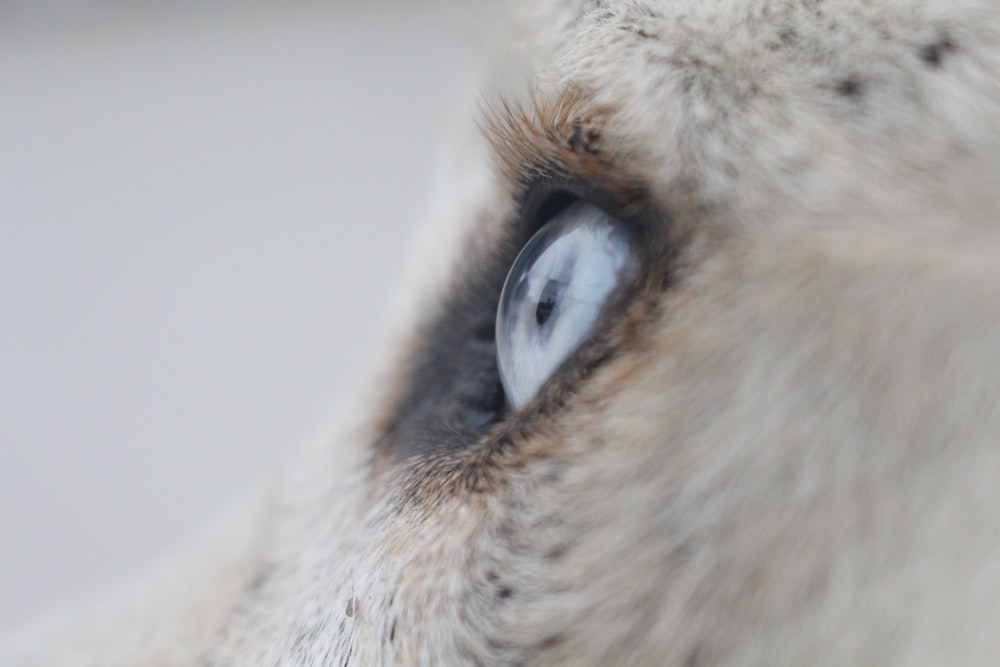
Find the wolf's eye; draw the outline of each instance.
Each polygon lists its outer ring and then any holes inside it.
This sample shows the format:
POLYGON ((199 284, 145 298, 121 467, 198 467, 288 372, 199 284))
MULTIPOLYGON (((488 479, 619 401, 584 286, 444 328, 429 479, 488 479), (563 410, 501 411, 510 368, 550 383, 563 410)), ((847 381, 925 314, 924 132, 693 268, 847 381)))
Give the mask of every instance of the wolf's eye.
POLYGON ((528 402, 547 379, 587 337, 609 295, 634 263, 630 250, 628 228, 596 207, 582 202, 577 202, 564 209, 529 240, 514 262, 503 287, 497 315, 496 336, 499 372, 508 403, 516 409, 528 402))

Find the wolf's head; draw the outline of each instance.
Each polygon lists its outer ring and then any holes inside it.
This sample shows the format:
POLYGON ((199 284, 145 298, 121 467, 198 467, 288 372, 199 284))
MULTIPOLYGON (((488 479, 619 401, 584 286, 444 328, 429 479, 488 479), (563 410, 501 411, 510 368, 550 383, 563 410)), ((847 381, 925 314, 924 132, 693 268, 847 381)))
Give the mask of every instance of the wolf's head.
POLYGON ((298 453, 265 494, 199 549, 93 612, 50 631, 68 665, 615 665, 990 664, 1000 652, 1000 265, 1000 6, 986 0, 799 0, 644 0, 568 2, 518 5, 484 84, 484 115, 459 152, 430 227, 409 314, 389 368, 347 429, 298 453))

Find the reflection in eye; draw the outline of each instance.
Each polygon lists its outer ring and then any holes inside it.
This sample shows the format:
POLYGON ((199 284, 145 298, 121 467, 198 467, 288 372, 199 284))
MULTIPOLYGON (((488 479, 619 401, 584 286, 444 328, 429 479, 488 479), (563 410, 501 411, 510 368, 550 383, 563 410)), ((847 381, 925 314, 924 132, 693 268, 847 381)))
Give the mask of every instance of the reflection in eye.
POLYGON ((548 378, 585 340, 602 309, 608 296, 622 280, 626 267, 633 263, 627 229, 595 206, 580 202, 566 208, 536 234, 525 246, 512 266, 504 286, 497 315, 496 335, 500 376, 508 402, 513 408, 519 408, 529 401, 548 378))
POLYGON ((535 314, 537 324, 540 326, 544 325, 551 315, 555 307, 556 302, 562 292, 561 285, 558 281, 550 279, 543 289, 535 314))

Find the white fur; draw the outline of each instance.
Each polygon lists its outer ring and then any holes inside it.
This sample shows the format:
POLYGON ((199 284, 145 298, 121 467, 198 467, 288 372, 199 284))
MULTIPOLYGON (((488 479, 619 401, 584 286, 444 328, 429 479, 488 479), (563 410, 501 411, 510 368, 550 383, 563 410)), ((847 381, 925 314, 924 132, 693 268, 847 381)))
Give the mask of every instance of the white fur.
MULTIPOLYGON (((515 7, 503 45, 483 87, 512 99, 550 101, 572 84, 608 113, 599 144, 668 211, 681 191, 697 205, 683 221, 701 241, 682 286, 665 290, 642 324, 642 343, 618 353, 578 387, 564 409, 536 427, 525 446, 546 454, 506 473, 504 484, 484 494, 446 497, 434 505, 410 507, 390 474, 385 496, 370 494, 371 418, 382 408, 378 383, 350 422, 296 454, 272 486, 219 523, 217 532, 115 598, 21 637, 0 659, 2 665, 371 665, 376 664, 987 665, 1000 656, 1000 402, 1000 240, 1000 5, 986 0, 623 0, 598 3, 549 0, 515 7), (920 58, 921 48, 946 39, 939 66, 920 58), (515 593, 498 598, 496 578, 515 593)), ((470 130, 446 175, 417 271, 492 235, 512 204, 491 175, 486 142, 470 130)), ((449 277, 442 273, 406 296, 409 303, 433 303, 449 277)))

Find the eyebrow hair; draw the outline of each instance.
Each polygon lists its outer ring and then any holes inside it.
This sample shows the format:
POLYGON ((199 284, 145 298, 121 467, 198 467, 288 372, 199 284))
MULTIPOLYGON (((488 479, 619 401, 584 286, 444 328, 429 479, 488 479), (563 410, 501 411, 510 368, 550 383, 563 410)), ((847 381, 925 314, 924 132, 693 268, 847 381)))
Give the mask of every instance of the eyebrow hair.
POLYGON ((595 105, 591 95, 580 86, 570 85, 551 101, 543 101, 533 96, 524 104, 514 104, 502 99, 497 106, 485 105, 486 118, 484 132, 490 145, 495 171, 500 180, 512 194, 522 190, 541 175, 553 173, 566 174, 597 182, 613 182, 617 170, 609 154, 602 145, 604 126, 611 113, 609 108, 595 105))

